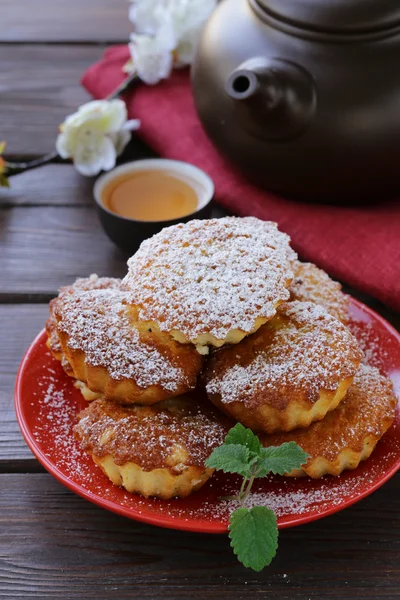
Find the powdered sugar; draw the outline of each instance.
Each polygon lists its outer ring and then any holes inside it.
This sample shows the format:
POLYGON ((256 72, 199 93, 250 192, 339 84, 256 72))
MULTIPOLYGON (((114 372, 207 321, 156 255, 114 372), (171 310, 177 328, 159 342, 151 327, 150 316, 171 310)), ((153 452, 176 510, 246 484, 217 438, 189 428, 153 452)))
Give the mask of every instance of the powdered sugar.
POLYGON ((167 460, 176 445, 185 449, 185 465, 204 467, 205 460, 217 446, 221 445, 229 429, 223 418, 207 406, 199 405, 195 397, 190 395, 166 401, 150 407, 120 407, 104 400, 95 400, 80 416, 79 423, 75 430, 85 448, 99 457, 111 455, 117 465, 133 462, 146 471, 165 467, 169 464, 167 460))
POLYGON ((206 388, 208 395, 218 394, 226 405, 235 401, 242 401, 249 407, 261 401, 270 402, 278 393, 282 407, 285 399, 287 404, 290 400, 290 396, 301 390, 306 394, 308 399, 312 401, 318 400, 321 389, 335 390, 342 379, 354 375, 362 354, 355 339, 348 330, 334 318, 326 313, 322 307, 307 302, 290 302, 280 308, 281 321, 277 323, 269 322, 251 338, 245 340, 233 350, 221 350, 211 361, 210 371, 206 375, 206 388), (234 352, 237 363, 225 370, 223 362, 227 352, 234 352), (248 354, 254 357, 249 363, 248 354), (252 344, 253 351, 248 350, 252 344))
POLYGON ((289 245, 290 237, 278 231, 276 224, 251 217, 244 218, 228 217, 227 218, 202 221, 195 220, 164 229, 157 235, 143 243, 137 253, 128 261, 129 273, 122 282, 130 292, 130 301, 140 307, 139 318, 145 321, 155 321, 163 331, 179 330, 192 342, 203 334, 210 334, 220 340, 224 340, 231 330, 236 329, 249 333, 254 329, 256 317, 269 318, 273 316, 278 302, 289 298, 288 286, 293 275, 289 265, 295 256, 289 245))
POLYGON ((294 278, 289 289, 292 300, 311 302, 323 306, 327 312, 342 322, 347 324, 348 318, 348 313, 347 309, 348 301, 348 297, 341 292, 342 287, 338 282, 334 281, 321 269, 310 263, 303 263, 296 261, 293 266, 294 274, 294 278))
POLYGON ((37 415, 36 419, 37 423, 33 430, 33 436, 38 444, 43 444, 46 449, 51 439, 51 450, 45 450, 45 455, 55 462, 57 467, 71 478, 81 478, 86 480, 89 485, 91 480, 91 470, 85 466, 79 447, 73 436, 72 430, 76 419, 76 407, 71 400, 72 387, 68 379, 61 385, 59 376, 50 374, 42 376, 38 382, 38 388, 43 390, 35 403, 37 415))
POLYGON ((352 315, 352 319, 349 325, 349 327, 353 334, 357 339, 364 353, 363 363, 369 365, 377 367, 381 369, 390 362, 388 351, 385 344, 382 339, 377 333, 373 322, 369 322, 357 321, 354 315, 352 315))
POLYGON ((68 335, 68 344, 70 348, 83 351, 87 362, 93 366, 102 366, 107 369, 111 378, 118 380, 131 377, 138 386, 143 388, 159 384, 169 391, 174 392, 185 379, 183 370, 175 366, 153 346, 142 341, 130 317, 130 312, 126 294, 117 288, 105 289, 75 290, 73 294, 65 294, 56 309, 59 329, 68 335))
MULTIPOLYGON (((319 481, 317 486, 312 480, 303 480, 297 484, 297 489, 293 486, 293 482, 283 480, 278 484, 277 479, 271 476, 262 483, 262 490, 257 491, 257 485, 254 492, 249 495, 247 503, 248 508, 255 506, 266 506, 275 512, 279 518, 284 515, 296 515, 300 516, 305 514, 333 508, 343 503, 343 497, 350 497, 366 485, 367 476, 361 475, 357 477, 352 477, 350 481, 343 477, 336 479, 329 477, 319 481)), ((237 501, 229 501, 221 505, 219 511, 227 515, 240 506, 237 501)))

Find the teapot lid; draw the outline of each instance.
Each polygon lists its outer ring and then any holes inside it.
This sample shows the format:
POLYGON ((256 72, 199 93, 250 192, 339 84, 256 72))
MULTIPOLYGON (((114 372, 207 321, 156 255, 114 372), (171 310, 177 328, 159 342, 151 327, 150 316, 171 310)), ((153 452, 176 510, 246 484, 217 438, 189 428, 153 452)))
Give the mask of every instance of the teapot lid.
POLYGON ((384 29, 400 24, 400 0, 255 0, 262 10, 272 16, 291 25, 307 29, 336 33, 359 33, 384 29))

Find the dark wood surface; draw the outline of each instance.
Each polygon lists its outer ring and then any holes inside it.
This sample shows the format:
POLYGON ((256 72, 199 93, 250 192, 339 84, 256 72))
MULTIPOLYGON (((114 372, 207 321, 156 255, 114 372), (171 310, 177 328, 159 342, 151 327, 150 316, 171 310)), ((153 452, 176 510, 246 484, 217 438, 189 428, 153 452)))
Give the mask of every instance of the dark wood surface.
MULTIPOLYGON (((107 512, 72 494, 43 470, 25 445, 16 423, 13 406, 13 387, 18 366, 26 347, 43 326, 47 313, 47 301, 57 293, 58 287, 93 272, 115 276, 124 275, 126 257, 109 242, 100 229, 92 198, 93 181, 80 177, 69 164, 55 164, 12 178, 12 190, 0 190, 0 589, 0 598, 77 599, 186 599, 190 597, 235 600, 267 597, 282 600, 395 599, 400 597, 400 474, 370 497, 343 512, 313 524, 281 532, 279 552, 271 567, 258 575, 241 567, 234 557, 225 536, 200 535, 165 530, 136 523, 107 512)), ((0 4, 0 139, 7 139, 9 152, 15 157, 34 157, 53 149, 58 123, 88 97, 78 84, 83 70, 100 56, 107 42, 126 40, 130 30, 126 0, 4 0, 0 4)), ((360 297, 399 327, 400 317, 370 298, 360 297)), ((132 156, 141 156, 148 151, 136 142, 128 149, 132 156)))
MULTIPOLYGON (((1 131, 2 139, 7 140, 7 154, 13 157, 23 156, 33 157, 52 151, 58 131, 58 127, 66 115, 72 112, 81 104, 89 99, 88 95, 79 85, 80 76, 89 65, 100 58, 103 46, 85 45, 66 45, 0 44, 1 131)), ((29 19, 34 15, 31 9, 29 19)))
POLYGON ((400 509, 399 479, 390 481, 382 491, 346 511, 307 526, 281 531, 279 552, 272 565, 261 573, 254 573, 239 566, 229 547, 228 537, 195 534, 161 529, 130 521, 103 510, 72 494, 46 474, 2 474, 0 478, 0 525, 2 533, 0 537, 0 594, 7 598, 70 599, 143 599, 186 600, 190 598, 228 600, 272 598, 277 600, 310 599, 314 600, 375 599, 395 600, 398 596, 398 573, 400 558, 398 513, 400 509))
POLYGON ((126 43, 132 28, 128 16, 128 0, 17 0, 1 0, 0 42, 17 43, 64 43, 72 42, 95 43, 126 43))

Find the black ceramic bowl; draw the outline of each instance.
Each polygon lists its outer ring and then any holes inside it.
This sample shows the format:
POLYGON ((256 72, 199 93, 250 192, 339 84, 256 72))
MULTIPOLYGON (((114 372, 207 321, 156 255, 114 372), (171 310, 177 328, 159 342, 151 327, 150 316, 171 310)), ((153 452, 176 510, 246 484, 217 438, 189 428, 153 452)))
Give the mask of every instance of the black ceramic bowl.
MULTIPOLYGON (((212 203, 214 192, 214 185, 212 179, 204 172, 195 166, 185 162, 163 159, 146 159, 123 164, 99 177, 94 186, 94 197, 96 202, 101 223, 108 237, 119 247, 126 252, 133 253, 137 250, 142 241, 157 233, 165 227, 195 219, 203 219, 211 217, 212 203), (196 211, 178 219, 158 221, 148 221, 136 220, 118 215, 106 208, 103 203, 103 192, 106 186, 114 179, 128 173, 147 170, 162 171, 181 179, 196 191, 198 198, 198 203, 196 211)), ((136 202, 133 196, 132 203, 136 202)))

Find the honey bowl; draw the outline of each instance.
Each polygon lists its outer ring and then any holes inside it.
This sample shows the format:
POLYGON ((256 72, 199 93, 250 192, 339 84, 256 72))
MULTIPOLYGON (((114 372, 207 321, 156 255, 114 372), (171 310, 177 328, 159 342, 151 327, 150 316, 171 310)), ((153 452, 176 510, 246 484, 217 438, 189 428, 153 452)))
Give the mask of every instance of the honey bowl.
POLYGON ((132 253, 136 251, 142 241, 158 232, 165 227, 194 219, 203 219, 211 216, 214 187, 213 181, 205 172, 191 164, 180 161, 164 159, 146 159, 126 163, 100 176, 94 186, 94 197, 103 229, 111 240, 124 251, 132 253))

